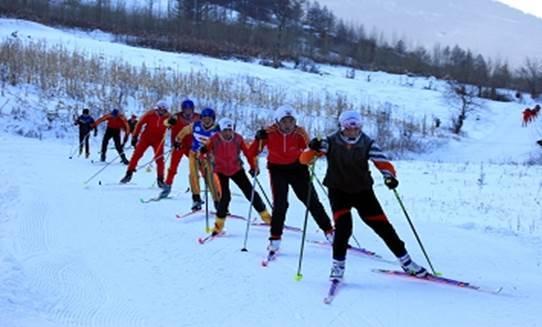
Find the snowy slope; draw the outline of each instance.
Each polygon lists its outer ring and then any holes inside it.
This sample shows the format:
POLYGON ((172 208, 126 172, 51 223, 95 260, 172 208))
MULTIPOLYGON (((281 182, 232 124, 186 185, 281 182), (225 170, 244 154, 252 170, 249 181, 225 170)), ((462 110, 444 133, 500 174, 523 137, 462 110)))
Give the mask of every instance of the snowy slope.
MULTIPOLYGON (((444 127, 449 126, 451 115, 453 111, 443 97, 444 83, 424 78, 415 78, 378 72, 357 71, 355 79, 344 78, 347 68, 335 66, 321 66, 322 76, 291 69, 282 69, 278 70, 250 63, 222 60, 196 55, 173 53, 133 47, 111 42, 113 36, 95 31, 91 33, 69 30, 60 30, 28 21, 8 19, 0 19, 0 39, 15 38, 27 42, 39 42, 44 41, 51 46, 62 45, 64 48, 99 54, 106 60, 122 59, 136 66, 141 66, 144 62, 149 68, 160 67, 182 72, 199 71, 206 71, 224 78, 239 76, 248 76, 262 80, 272 87, 284 90, 290 100, 298 98, 305 98, 310 94, 319 94, 323 97, 341 94, 347 96, 350 101, 377 109, 390 109, 395 118, 412 118, 420 120, 425 116, 429 124, 435 116, 441 119, 444 127), (432 90, 425 89, 431 84, 432 90)), ((537 155, 540 150, 534 141, 542 137, 542 132, 535 130, 533 126, 521 128, 521 112, 527 104, 483 101, 483 107, 467 119, 465 129, 466 138, 462 138, 457 142, 452 142, 446 147, 422 158, 440 161, 465 161, 524 162, 537 155), (500 144, 507 144, 501 150, 500 144)), ((20 91, 8 89, 4 95, 0 97, 0 105, 20 95, 20 91)), ((11 101, 1 111, 8 113, 16 101, 11 101)), ((125 108, 127 112, 135 112, 137 108, 125 108)))
MULTIPOLYGON (((398 268, 395 264, 381 262, 351 253, 348 262, 345 286, 331 307, 321 303, 327 288, 331 251, 329 247, 307 244, 303 266, 304 279, 294 282, 301 236, 297 233, 286 232, 281 256, 266 269, 260 266, 267 242, 268 230, 261 227, 251 228, 247 253, 241 252, 245 227, 244 222, 231 219, 227 221, 227 236, 199 246, 195 238, 204 234, 204 216, 196 216, 177 221, 174 214, 188 211, 191 196, 183 191, 187 186, 187 164, 184 160, 173 191, 174 199, 150 204, 140 204, 138 198, 155 196, 159 190, 153 186, 155 173, 137 172, 133 185, 116 185, 124 172, 124 166, 114 164, 86 186, 82 182, 101 167, 80 158, 67 159, 70 147, 50 141, 39 141, 0 134, 2 153, 0 201, 0 319, 2 326, 213 326, 253 325, 270 326, 359 325, 395 326, 401 324, 421 326, 535 326, 540 325, 539 304, 542 299, 542 269, 540 184, 533 183, 542 172, 539 167, 486 165, 482 176, 478 165, 441 164, 424 162, 397 162, 401 185, 399 189, 437 270, 449 276, 489 287, 505 287, 501 296, 379 275, 371 272, 373 268, 398 268)), ((425 262, 395 199, 377 177, 376 191, 396 228, 417 260, 425 262)), ((357 220, 355 233, 363 246, 393 260, 392 256, 374 234, 357 220)), ((287 224, 301 227, 304 210, 297 199, 291 198, 287 224)), ((235 213, 247 216, 247 201, 234 195, 230 210, 235 213)), ((324 240, 310 220, 308 239, 324 240)), ((269 194, 267 177, 262 173, 262 183, 269 194)), ((319 163, 318 175, 321 179, 325 164, 319 163)))
MULTIPOLYGON (((81 158, 67 159, 74 149, 74 143, 49 139, 39 141, 0 133, 0 326, 234 326, 243 325, 276 326, 364 325, 373 326, 541 326, 539 305, 542 301, 542 182, 542 167, 502 163, 524 160, 541 149, 532 149, 533 129, 520 127, 520 113, 524 105, 487 102, 485 108, 466 122, 464 137, 422 157, 428 161, 396 161, 400 185, 398 190, 437 270, 447 276, 487 287, 504 287, 501 296, 385 276, 370 272, 374 268, 398 268, 397 264, 378 261, 350 252, 348 259, 345 286, 331 306, 323 305, 332 254, 329 247, 306 243, 303 265, 304 280, 295 282, 301 236, 294 232, 285 232, 281 256, 266 269, 260 266, 267 245, 268 229, 261 227, 251 227, 247 253, 242 252, 245 222, 231 219, 226 222, 227 236, 202 246, 195 241, 204 234, 205 217, 200 215, 177 221, 175 214, 189 211, 190 194, 184 192, 187 187, 187 161, 183 158, 172 194, 174 199, 142 205, 138 200, 159 194, 154 184, 155 172, 137 171, 133 185, 117 185, 126 167, 115 163, 87 185, 82 183, 102 167, 81 158), (492 146, 499 139, 498 150, 492 146)), ((106 58, 122 57, 135 64, 148 63, 186 70, 204 68, 221 75, 250 74, 268 80, 271 85, 288 87, 293 94, 324 91, 343 92, 361 101, 389 102, 391 107, 408 115, 434 114, 443 117, 448 112, 439 92, 423 90, 428 81, 415 78, 413 88, 401 82, 407 77, 374 72, 370 84, 366 80, 368 72, 359 72, 355 81, 344 78, 344 67, 322 67, 330 75, 320 76, 289 70, 275 70, 249 64, 135 48, 107 42, 110 36, 62 31, 23 21, 0 20, 0 34, 7 37, 16 29, 20 38, 31 40, 46 38, 49 42, 103 53, 106 58)), ((384 187, 376 171, 375 193, 416 261, 426 264, 394 195, 384 187)), ((393 261, 392 255, 369 229, 356 219, 354 233, 363 246, 393 261)), ((305 210, 291 193, 287 224, 302 227, 305 210)), ((239 196, 233 196, 230 212, 247 216, 249 203, 239 196)), ((310 219, 307 238, 314 240, 325 240, 310 219)), ((22 96, 7 88, 0 105, 9 97, 22 96)), ((319 162, 316 176, 322 179, 326 163, 319 162)), ((269 182, 265 173, 260 180, 269 195, 269 182)), ((96 160, 97 142, 93 138, 92 159, 96 160)), ((328 209, 324 193, 317 185, 320 198, 328 209)))

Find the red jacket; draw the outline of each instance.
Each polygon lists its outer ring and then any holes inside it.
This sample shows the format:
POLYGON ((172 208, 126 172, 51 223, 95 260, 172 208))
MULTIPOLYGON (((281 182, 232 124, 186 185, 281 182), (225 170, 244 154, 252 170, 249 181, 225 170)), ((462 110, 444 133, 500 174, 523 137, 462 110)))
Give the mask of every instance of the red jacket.
POLYGON ((109 113, 108 113, 99 118, 94 124, 93 128, 94 127, 98 126, 101 122, 107 121, 107 127, 109 128, 118 129, 122 129, 127 133, 129 133, 129 126, 127 121, 124 115, 120 114, 117 116, 113 116, 109 113))
POLYGON ((209 150, 210 154, 212 154, 214 158, 214 172, 227 176, 231 176, 238 172, 242 167, 242 162, 240 156, 241 150, 246 157, 249 163, 251 169, 254 169, 255 162, 254 161, 254 156, 250 155, 248 148, 241 135, 236 132, 231 140, 225 140, 222 136, 220 132, 218 132, 211 137, 206 146, 209 150))
POLYGON ((267 146, 268 150, 268 157, 267 155, 268 164, 281 165, 289 165, 297 162, 300 155, 307 146, 309 139, 308 135, 304 128, 296 126, 293 132, 285 134, 280 131, 277 124, 274 124, 266 129, 267 133, 267 139, 262 140, 262 149, 259 149, 259 141, 255 140, 250 147, 250 153, 254 156, 261 152, 264 146, 267 146))
MULTIPOLYGON (((167 122, 167 118, 164 122, 165 126, 171 127, 171 144, 175 143, 175 138, 184 127, 196 121, 200 121, 200 115, 197 113, 192 114, 191 119, 186 119, 182 114, 182 112, 179 112, 173 115, 177 120, 176 124, 170 126, 167 122)), ((191 149, 192 143, 192 135, 190 134, 183 138, 181 148, 187 151, 191 149)))
POLYGON ((167 128, 164 124, 164 119, 168 118, 170 114, 160 115, 158 114, 157 110, 150 110, 145 113, 141 118, 137 124, 133 133, 133 137, 138 137, 143 127, 145 127, 142 133, 142 138, 148 138, 151 140, 162 140, 166 132, 167 128))

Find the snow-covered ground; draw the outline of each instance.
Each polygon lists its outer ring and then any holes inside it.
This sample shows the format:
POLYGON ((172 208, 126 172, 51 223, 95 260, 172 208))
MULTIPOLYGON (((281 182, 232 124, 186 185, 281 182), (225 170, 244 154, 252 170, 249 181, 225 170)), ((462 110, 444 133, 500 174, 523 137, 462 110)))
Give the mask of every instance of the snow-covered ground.
MULTIPOLYGON (((448 276, 488 287, 504 287, 502 294, 496 295, 386 276, 370 272, 374 268, 397 268, 396 264, 382 262, 350 253, 347 264, 346 284, 331 307, 322 303, 328 284, 331 251, 329 247, 307 243, 303 265, 303 281, 295 281, 301 237, 299 233, 286 232, 281 256, 267 268, 261 267, 268 236, 267 228, 251 227, 247 253, 242 251, 245 222, 232 219, 227 220, 227 235, 204 245, 196 243, 197 237, 204 235, 205 219, 203 215, 177 220, 174 214, 187 212, 191 202, 187 187, 187 162, 183 160, 173 193, 174 199, 142 205, 138 199, 155 196, 160 190, 153 186, 155 173, 142 170, 135 175, 134 185, 117 185, 124 172, 124 166, 114 164, 85 186, 83 182, 101 167, 81 158, 68 159, 70 146, 51 141, 42 141, 1 134, 2 164, 0 170, 0 320, 3 326, 231 326, 236 325, 287 326, 342 325, 395 326, 399 324, 422 326, 536 326, 542 324, 538 309, 542 299, 542 273, 541 168, 534 166, 455 164, 424 162, 397 162, 400 182, 399 191, 437 270, 448 276)), ((393 223, 417 261, 426 263, 396 200, 377 177, 376 192, 393 223)), ((362 245, 392 260, 392 256, 377 237, 357 219, 355 235, 362 245)), ((297 199, 291 198, 287 221, 288 225, 301 226, 305 211, 297 199)), ((230 211, 245 216, 248 212, 247 200, 234 195, 230 211)), ((311 220, 308 230, 308 239, 324 240, 311 220)), ((269 193, 267 176, 263 173, 261 183, 269 193)), ((324 162, 318 164, 318 177, 322 178, 324 162)), ((328 206, 322 191, 318 189, 320 196, 328 206)))
MULTIPOLYGON (((200 246, 195 240, 204 234, 205 217, 199 214, 177 221, 175 214, 188 212, 191 201, 187 188, 187 160, 183 159, 171 199, 142 205, 138 199, 155 196, 160 191, 154 186, 155 172, 137 171, 133 185, 117 185, 126 167, 115 163, 85 186, 84 181, 103 166, 81 158, 68 159, 75 146, 67 139, 28 139, 0 132, 0 326, 231 326, 235 325, 286 326, 398 326, 542 326, 539 309, 542 298, 542 196, 541 166, 516 165, 541 152, 534 142, 538 136, 533 128, 520 127, 522 104, 486 102, 485 107, 466 121, 464 136, 420 157, 419 161, 396 161, 400 183, 399 192, 437 271, 447 276, 490 288, 504 287, 499 296, 469 290, 386 276, 370 272, 374 268, 399 268, 396 264, 379 261, 351 253, 348 258, 345 286, 331 306, 321 303, 328 286, 331 251, 330 247, 306 243, 302 282, 295 281, 301 235, 292 231, 285 234, 280 258, 265 269, 260 264, 267 244, 268 228, 251 227, 247 253, 241 251, 246 223, 231 218, 226 222, 227 236, 200 246)), ((447 117, 448 113, 440 92, 426 89, 427 79, 371 72, 371 82, 367 82, 367 72, 357 72, 355 81, 344 77, 346 68, 323 66, 324 77, 288 69, 276 70, 252 64, 135 48, 109 42, 111 36, 53 29, 30 22, 0 19, 0 35, 8 37, 17 29, 17 37, 28 40, 43 38, 54 44, 103 53, 106 59, 122 57, 135 65, 169 66, 183 71, 206 69, 222 76, 246 74, 264 79, 297 95, 309 92, 342 92, 359 101, 388 103, 406 115, 447 117)), ((425 265, 424 257, 393 194, 384 187, 376 171, 376 194, 414 258, 425 265)), ((393 261, 393 257, 374 233, 356 219, 354 232, 361 245, 393 261)), ((292 195, 287 218, 288 225, 302 226, 305 210, 292 195)), ((233 197, 230 212, 247 217, 249 203, 238 195, 233 197)), ((314 240, 325 240, 310 220, 307 238, 314 240)), ((269 182, 265 173, 259 178, 269 195, 269 182)), ((317 176, 322 179, 326 163, 317 164, 317 176)), ((0 100, 0 106, 15 92, 9 88, 0 100)), ((98 142, 93 141, 92 159, 97 160, 98 142)), ((321 200, 328 206, 323 190, 317 187, 321 200)))

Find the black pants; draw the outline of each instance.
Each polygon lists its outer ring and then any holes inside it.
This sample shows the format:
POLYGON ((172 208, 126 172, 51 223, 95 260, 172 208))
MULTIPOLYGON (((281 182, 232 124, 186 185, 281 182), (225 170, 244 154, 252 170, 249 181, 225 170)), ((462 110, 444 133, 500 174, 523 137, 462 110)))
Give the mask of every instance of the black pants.
POLYGON ((103 161, 104 159, 105 161, 108 144, 110 139, 113 138, 114 143, 117 151, 122 158, 124 155, 124 153, 120 138, 121 130, 117 128, 107 128, 102 141, 101 153, 101 157, 103 161))
POLYGON ((403 242, 399 237, 385 215, 372 189, 356 193, 351 194, 335 189, 329 189, 329 198, 331 207, 334 215, 335 227, 335 235, 333 247, 333 258, 336 260, 345 260, 347 249, 349 239, 352 233, 352 222, 351 207, 356 208, 363 222, 369 226, 386 244, 396 257, 400 257, 406 254, 405 246, 403 242))
POLYGON ((83 148, 85 150, 85 154, 88 156, 90 154, 89 137, 92 130, 79 129, 79 152, 80 156, 83 152, 83 148))
POLYGON ((310 178, 308 167, 304 165, 296 164, 287 168, 283 168, 279 166, 270 166, 269 168, 273 200, 273 207, 271 227, 271 239, 280 239, 283 231, 288 204, 288 194, 289 186, 291 186, 297 197, 306 206, 320 228, 325 232, 332 230, 332 226, 331 221, 318 197, 310 178), (311 196, 308 200, 308 194, 310 188, 311 190, 311 196))
MULTIPOLYGON (((229 184, 230 179, 239 187, 246 198, 250 201, 251 197, 252 189, 252 185, 247 176, 244 169, 240 169, 238 172, 231 176, 226 176, 219 173, 217 174, 219 178, 222 193, 217 210, 217 216, 222 218, 226 217, 228 209, 229 204, 231 200, 231 194, 229 184)), ((254 197, 252 205, 257 212, 263 212, 266 208, 258 192, 254 192, 254 197)))

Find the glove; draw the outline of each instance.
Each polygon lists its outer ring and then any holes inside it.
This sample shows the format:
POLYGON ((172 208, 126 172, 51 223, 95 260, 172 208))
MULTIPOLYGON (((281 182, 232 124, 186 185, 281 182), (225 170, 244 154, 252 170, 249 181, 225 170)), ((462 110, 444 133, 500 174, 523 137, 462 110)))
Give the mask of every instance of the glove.
POLYGON ((177 119, 176 118, 172 116, 172 117, 169 118, 167 122, 168 124, 168 125, 172 126, 176 124, 177 123, 177 119))
POLYGON ((252 169, 252 167, 249 171, 249 174, 253 177, 258 176, 260 172, 259 173, 259 169, 252 169))
POLYGON ((265 129, 261 129, 257 131, 255 137, 256 140, 262 140, 267 139, 268 135, 265 129))
POLYGON ((180 150, 182 145, 182 143, 175 140, 173 143, 173 147, 177 150, 180 150))
POLYGON ((326 139, 313 138, 309 143, 308 146, 310 149, 319 152, 327 152, 329 145, 326 139))
POLYGON ((391 190, 395 189, 398 185, 399 184, 398 180, 394 177, 393 176, 389 176, 385 178, 384 182, 387 187, 391 190))
POLYGON ((138 140, 138 136, 132 136, 131 143, 132 146, 135 147, 136 147, 138 140))
POLYGON ((204 145, 200 148, 200 151, 199 149, 200 154, 204 155, 208 152, 208 148, 204 145))

